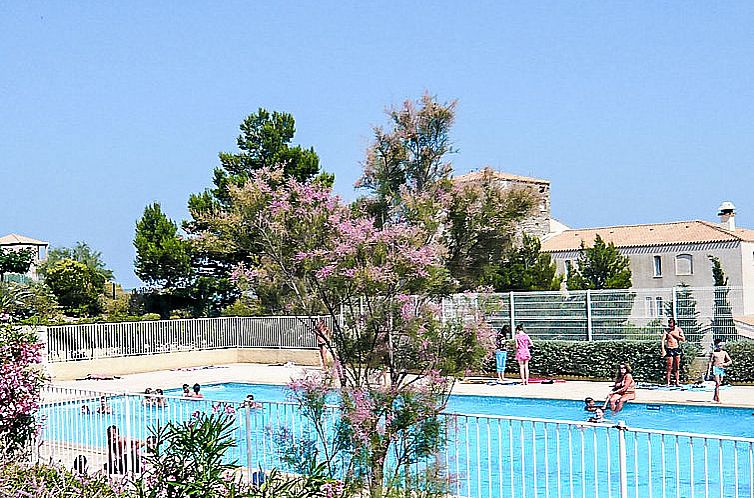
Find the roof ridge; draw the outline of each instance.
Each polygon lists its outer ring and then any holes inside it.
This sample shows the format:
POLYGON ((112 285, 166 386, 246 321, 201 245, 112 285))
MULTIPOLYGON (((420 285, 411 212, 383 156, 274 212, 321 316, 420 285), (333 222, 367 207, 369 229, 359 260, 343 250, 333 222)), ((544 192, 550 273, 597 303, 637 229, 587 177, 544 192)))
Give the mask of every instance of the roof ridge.
POLYGON ((740 240, 745 240, 741 236, 735 233, 735 231, 730 231, 717 224, 703 220, 700 220, 701 223, 720 232, 734 237, 740 240))
POLYGON ((627 224, 621 225, 603 226, 599 227, 579 228, 573 228, 566 230, 566 232, 571 231, 598 230, 602 230, 616 228, 626 228, 639 227, 650 226, 669 225, 689 223, 697 223, 695 222, 705 223, 701 220, 688 220, 684 221, 669 222, 651 223, 627 224))

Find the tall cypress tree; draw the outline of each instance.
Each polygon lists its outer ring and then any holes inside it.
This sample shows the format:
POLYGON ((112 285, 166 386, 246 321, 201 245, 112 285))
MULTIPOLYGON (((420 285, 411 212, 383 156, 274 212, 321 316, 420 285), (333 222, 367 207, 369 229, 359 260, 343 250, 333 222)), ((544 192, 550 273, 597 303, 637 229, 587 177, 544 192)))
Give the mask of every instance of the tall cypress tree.
POLYGON ((728 279, 724 272, 719 258, 711 255, 708 255, 712 265, 712 271, 714 282, 714 302, 712 327, 715 338, 731 338, 735 336, 736 331, 730 303, 728 296, 729 292, 728 283, 728 279))

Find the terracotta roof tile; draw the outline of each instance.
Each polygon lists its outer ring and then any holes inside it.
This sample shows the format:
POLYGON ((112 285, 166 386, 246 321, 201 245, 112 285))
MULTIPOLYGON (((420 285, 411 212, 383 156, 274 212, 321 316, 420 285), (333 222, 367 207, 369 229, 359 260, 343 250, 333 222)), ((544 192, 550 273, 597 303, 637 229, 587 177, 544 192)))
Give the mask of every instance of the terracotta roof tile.
POLYGON ((728 231, 713 223, 699 220, 656 224, 630 225, 585 229, 577 229, 567 230, 542 241, 542 251, 547 252, 578 250, 583 240, 587 247, 591 246, 597 234, 607 242, 613 242, 618 247, 656 246, 678 244, 735 241, 754 241, 754 230, 744 229, 738 229, 734 232, 728 231))

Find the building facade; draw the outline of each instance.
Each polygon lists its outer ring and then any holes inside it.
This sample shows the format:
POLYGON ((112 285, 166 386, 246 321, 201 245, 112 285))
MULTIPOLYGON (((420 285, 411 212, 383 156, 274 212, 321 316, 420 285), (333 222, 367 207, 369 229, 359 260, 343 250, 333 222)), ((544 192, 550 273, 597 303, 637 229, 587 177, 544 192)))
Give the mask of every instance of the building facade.
MULTIPOLYGON (((9 234, 0 238, 0 249, 5 250, 17 250, 29 249, 32 251, 33 257, 32 263, 27 274, 17 276, 24 279, 38 280, 37 269, 39 264, 47 258, 48 243, 18 234, 9 234)), ((14 279, 15 275, 5 275, 9 279, 14 279)))
POLYGON ((590 248, 598 234, 606 243, 612 242, 621 253, 629 258, 632 275, 632 288, 637 289, 666 289, 683 285, 697 288, 712 287, 714 283, 709 256, 719 258, 730 287, 741 289, 741 302, 737 304, 736 314, 754 315, 754 230, 737 228, 731 219, 719 223, 697 220, 656 224, 633 225, 583 229, 571 229, 546 237, 542 243, 542 251, 551 254, 559 272, 567 277, 568 266, 576 263, 582 243, 590 248))

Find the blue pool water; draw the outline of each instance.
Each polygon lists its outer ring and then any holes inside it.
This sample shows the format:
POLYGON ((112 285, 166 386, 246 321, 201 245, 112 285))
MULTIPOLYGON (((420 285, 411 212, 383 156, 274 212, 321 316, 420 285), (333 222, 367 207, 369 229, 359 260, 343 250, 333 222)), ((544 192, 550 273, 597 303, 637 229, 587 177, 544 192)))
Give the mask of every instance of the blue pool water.
MULTIPOLYGON (((711 405, 686 405, 629 403, 615 419, 620 419, 629 427, 693 433, 748 437, 754 437, 754 408, 727 408, 711 405)), ((586 420, 589 416, 583 409, 583 401, 508 397, 456 395, 450 397, 446 412, 464 414, 495 415, 576 421, 586 420)), ((207 398, 241 402, 247 394, 252 393, 258 401, 280 402, 288 400, 285 386, 238 383, 225 383, 205 386, 201 390, 207 398)), ((180 395, 180 389, 165 391, 170 395, 180 395)), ((548 388, 563 389, 567 384, 548 386, 548 388)), ((611 417, 609 410, 605 415, 611 417)), ((595 400, 600 397, 595 393, 595 400)))
MULTIPOLYGON (((451 396, 446 412, 479 416, 446 416, 447 447, 435 459, 451 477, 451 493, 458 496, 501 498, 512 496, 531 496, 606 497, 619 496, 619 450, 623 432, 629 496, 702 496, 709 497, 752 496, 754 445, 748 441, 736 441, 726 437, 754 437, 754 410, 705 406, 655 405, 631 403, 619 415, 628 427, 646 429, 651 431, 621 431, 609 425, 601 426, 548 423, 483 417, 487 415, 580 421, 586 418, 582 402, 562 400, 474 396, 451 396), (719 435, 723 438, 696 438, 655 434, 650 430, 658 430, 719 435)), ((204 401, 171 399, 167 407, 143 406, 134 398, 114 397, 110 399, 112 414, 96 414, 97 399, 83 402, 91 407, 91 413, 81 413, 82 401, 42 409, 47 418, 46 437, 86 447, 105 448, 104 430, 114 424, 134 438, 145 439, 149 429, 169 421, 188 421, 199 412, 210 413, 218 408, 209 400, 223 400, 236 407, 251 392, 262 405, 259 409, 235 412, 237 446, 230 457, 250 469, 287 468, 280 458, 281 447, 277 437, 284 429, 300 437, 310 434, 308 424, 293 405, 278 403, 286 400, 287 391, 283 386, 228 383, 203 386, 204 401)), ((423 469, 419 464, 412 471, 420 475, 423 469)), ((178 395, 180 390, 168 390, 167 395, 178 395)), ((567 387, 555 385, 553 390, 567 387)))

